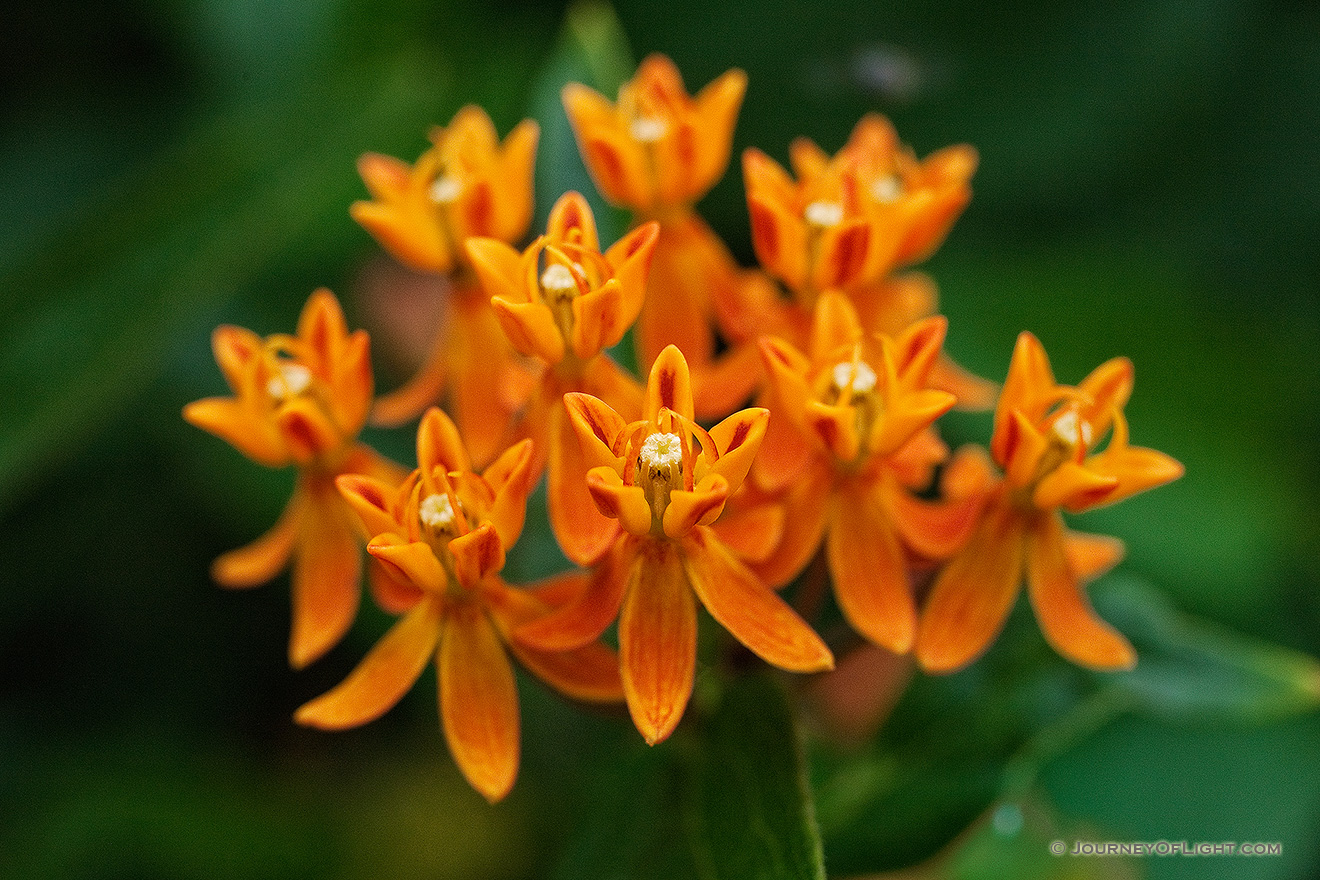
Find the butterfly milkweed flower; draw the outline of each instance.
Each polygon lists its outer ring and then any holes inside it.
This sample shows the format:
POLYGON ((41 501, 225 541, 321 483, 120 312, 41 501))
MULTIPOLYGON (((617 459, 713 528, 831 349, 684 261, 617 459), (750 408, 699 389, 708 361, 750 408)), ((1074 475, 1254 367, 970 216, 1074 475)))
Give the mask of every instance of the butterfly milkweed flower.
POLYGON ((681 718, 692 690, 696 665, 697 599, 726 630, 765 661, 789 671, 814 672, 833 667, 832 654, 810 627, 726 546, 711 527, 743 480, 762 439, 769 413, 759 408, 735 413, 707 431, 694 422, 690 373, 677 347, 664 349, 650 371, 642 419, 629 423, 603 401, 583 393, 566 394, 566 406, 589 465, 587 484, 600 511, 620 523, 623 530, 584 593, 574 602, 518 631, 515 638, 544 649, 569 648, 594 640, 618 615, 621 671, 624 691, 633 721, 651 745, 667 738, 681 718))
POLYGON ((810 442, 804 461, 791 469, 785 502, 789 512, 780 546, 769 558, 752 565, 772 585, 784 584, 804 568, 822 542, 840 608, 851 626, 870 641, 897 653, 910 651, 916 630, 916 609, 908 577, 907 548, 913 548, 929 559, 951 555, 975 523, 981 500, 974 495, 945 504, 916 499, 911 488, 925 488, 932 462, 923 460, 933 446, 940 457, 944 445, 928 434, 934 421, 954 405, 954 395, 929 387, 929 376, 942 347, 947 321, 940 315, 917 321, 897 337, 863 333, 854 309, 842 294, 826 293, 817 302, 810 358, 780 338, 763 338, 761 350, 781 414, 810 442))
POLYGON ((548 506, 551 525, 567 558, 580 565, 592 565, 613 541, 618 524, 600 515, 584 484, 586 466, 562 402, 565 392, 587 392, 634 416, 640 408, 641 391, 636 381, 602 352, 620 341, 637 317, 646 293, 646 278, 658 231, 656 222, 645 223, 602 252, 593 213, 580 193, 568 192, 555 203, 548 218, 547 231, 521 253, 495 238, 471 238, 466 249, 502 328, 516 350, 541 363, 541 380, 532 392, 523 415, 523 426, 544 452, 548 471, 548 506))
POLYGON ((389 573, 405 613, 342 684, 301 707, 294 717, 302 724, 327 729, 345 729, 373 720, 398 703, 434 657, 438 670, 439 703, 443 732, 455 761, 470 784, 493 803, 506 795, 515 781, 519 760, 519 713, 514 675, 506 650, 510 650, 526 668, 568 696, 589 701, 612 701, 622 698, 615 652, 596 642, 565 652, 539 651, 509 640, 513 628, 550 612, 546 595, 512 588, 499 577, 507 549, 515 543, 523 527, 527 496, 533 481, 531 440, 524 440, 502 453, 482 474, 475 473, 452 420, 433 407, 424 415, 417 435, 418 468, 397 487, 365 475, 342 475, 337 486, 372 536, 367 550, 389 573))
POLYGON ((299 669, 322 655, 341 639, 355 618, 360 598, 361 541, 354 517, 335 488, 334 477, 347 473, 370 474, 381 480, 400 479, 404 471, 356 440, 371 406, 373 382, 366 331, 349 332, 340 306, 330 291, 321 288, 310 297, 299 318, 296 335, 276 334, 263 339, 248 329, 220 326, 211 337, 215 358, 235 396, 210 398, 188 404, 182 412, 185 420, 224 439, 248 457, 268 467, 296 466, 300 472, 293 496, 273 529, 250 545, 220 556, 211 567, 214 579, 225 587, 251 587, 267 582, 292 561, 293 612, 288 659, 299 669))
POLYGON ((409 421, 446 395, 474 459, 486 464, 507 445, 520 399, 510 400, 506 388, 527 385, 518 374, 523 371, 490 310, 489 303, 471 269, 463 245, 470 236, 492 237, 505 242, 519 241, 526 233, 532 216, 534 159, 540 130, 533 120, 522 120, 501 143, 491 120, 482 108, 469 104, 458 111, 448 126, 431 129, 432 146, 412 166, 392 157, 367 152, 357 165, 373 200, 353 203, 349 213, 398 261, 416 270, 446 278, 448 286, 438 334, 422 366, 411 380, 376 401, 372 417, 376 425, 395 426, 409 421))
POLYGON ((986 649, 1003 626, 1025 574, 1029 598, 1047 641, 1065 658, 1094 669, 1125 669, 1134 666, 1137 656, 1127 639, 1097 617, 1085 594, 1083 582, 1115 564, 1122 555, 1122 545, 1114 539, 1068 532, 1059 510, 1076 513, 1109 504, 1180 477, 1183 466, 1159 451, 1131 446, 1123 410, 1133 388, 1133 366, 1127 358, 1115 358, 1101 365, 1076 387, 1057 385, 1043 347, 1031 333, 1020 334, 996 411, 990 452, 1004 473, 969 541, 938 575, 922 613, 915 650, 916 659, 928 672, 949 672, 967 665, 986 649))

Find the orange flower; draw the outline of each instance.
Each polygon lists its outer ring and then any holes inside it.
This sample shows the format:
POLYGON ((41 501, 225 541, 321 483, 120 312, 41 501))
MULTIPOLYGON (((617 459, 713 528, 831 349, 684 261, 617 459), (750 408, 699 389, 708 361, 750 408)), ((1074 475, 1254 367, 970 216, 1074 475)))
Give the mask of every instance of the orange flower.
POLYGON ((302 668, 336 644, 354 621, 359 601, 360 538, 351 513, 333 486, 336 475, 362 472, 386 480, 401 478, 402 470, 357 441, 371 402, 373 384, 366 331, 349 332, 338 302, 327 289, 314 292, 301 313, 296 336, 276 335, 263 339, 243 327, 221 326, 212 339, 216 359, 235 397, 202 399, 185 407, 182 415, 190 423, 223 438, 253 460, 273 468, 296 464, 300 473, 294 495, 274 528, 254 543, 219 557, 212 567, 212 576, 224 587, 250 587, 269 581, 293 559, 293 616, 289 655, 292 666, 302 668))
POLYGON ((831 159, 808 139, 799 138, 792 143, 789 154, 797 180, 761 151, 749 148, 742 157, 754 246, 760 263, 809 304, 821 290, 848 288, 877 281, 899 266, 924 258, 936 248, 970 198, 969 180, 976 167, 976 152, 967 145, 944 148, 921 162, 900 145, 889 121, 870 114, 858 123, 847 145, 831 159))
POLYGON ((745 73, 731 69, 706 86, 695 99, 690 97, 672 60, 655 53, 644 60, 632 80, 621 86, 616 104, 586 86, 571 82, 563 89, 562 98, 584 160, 600 193, 611 202, 647 216, 693 204, 718 180, 728 165, 733 129, 746 87, 745 73))
POLYGON ((905 545, 929 557, 949 556, 973 526, 980 501, 975 495, 946 505, 920 501, 907 488, 914 462, 917 481, 924 485, 932 463, 915 462, 933 445, 939 456, 944 445, 922 434, 956 402, 952 395, 927 386, 944 337, 946 322, 940 315, 916 322, 896 338, 864 334, 852 306, 842 294, 827 293, 817 303, 810 359, 777 337, 762 340, 761 350, 780 411, 811 443, 806 460, 788 473, 786 533, 777 551, 752 567, 772 585, 785 584, 805 566, 823 540, 838 603, 851 626, 871 641, 899 654, 910 650, 916 629, 916 611, 908 579, 905 545))
POLYGON ((571 648, 594 640, 618 616, 623 688, 634 722, 649 744, 668 738, 681 717, 692 690, 695 670, 697 626, 695 595, 719 623, 764 660, 789 671, 812 672, 833 667, 832 654, 816 634, 722 542, 709 525, 719 517, 729 496, 742 482, 764 434, 768 412, 755 408, 735 413, 707 432, 694 422, 690 375, 681 353, 673 346, 663 351, 650 372, 643 419, 629 424, 604 402, 587 394, 567 394, 567 408, 589 464, 588 487, 601 512, 620 521, 624 530, 579 600, 518 630, 516 638, 544 650, 571 648))
POLYGON ((470 236, 491 236, 507 242, 517 240, 525 233, 532 215, 532 175, 539 128, 529 119, 517 124, 501 146, 490 118, 480 107, 469 104, 458 111, 447 128, 433 128, 430 137, 434 145, 411 167, 398 159, 373 153, 364 154, 358 162, 360 173, 374 200, 354 202, 349 213, 398 260, 420 270, 446 274, 463 260, 462 242, 470 236))
POLYGON ((438 670, 440 711, 445 738, 458 766, 471 785, 493 803, 507 795, 515 780, 519 761, 519 714, 513 670, 506 654, 506 645, 525 667, 567 695, 583 700, 610 701, 622 698, 614 652, 597 642, 563 654, 533 650, 509 640, 512 629, 549 612, 548 596, 514 589, 498 578, 506 552, 522 531, 527 495, 532 485, 530 440, 511 447, 481 474, 474 473, 453 423, 437 408, 424 415, 417 437, 418 468, 397 488, 367 476, 344 475, 336 483, 371 535, 368 551, 385 566, 401 595, 411 594, 410 608, 342 684, 297 710, 297 722, 325 729, 345 729, 376 719, 398 702, 434 656, 438 670))
POLYGON ((1041 343, 1029 333, 1020 334, 996 412, 991 454, 1005 473, 989 502, 983 520, 963 550, 940 572, 922 615, 915 654, 927 672, 948 672, 962 667, 980 655, 994 639, 1009 612, 1025 572, 1029 597, 1047 640, 1062 655, 1079 664, 1098 669, 1125 669, 1135 665, 1135 653, 1126 639, 1098 618, 1086 597, 1082 583, 1118 562, 1123 545, 1114 539, 1066 531, 1059 509, 1080 513, 1179 478, 1184 468, 1171 457, 1153 450, 1129 446, 1127 425, 1122 410, 1133 388, 1133 366, 1127 358, 1115 358, 1101 365, 1076 387, 1057 385, 1041 343), (1110 439, 1101 451, 1094 451, 1108 433, 1110 439))
POLYGON ((581 565, 593 564, 613 541, 618 525, 599 514, 584 487, 585 465, 563 408, 562 395, 570 390, 592 393, 631 413, 636 413, 641 395, 634 381, 601 352, 620 341, 637 316, 645 294, 645 282, 659 227, 652 221, 634 230, 602 254, 593 216, 583 196, 572 191, 562 197, 551 210, 546 233, 521 254, 497 239, 475 238, 466 242, 469 256, 505 332, 517 350, 544 363, 543 379, 530 400, 525 418, 529 433, 545 448, 549 467, 549 510, 552 525, 567 557, 581 565))

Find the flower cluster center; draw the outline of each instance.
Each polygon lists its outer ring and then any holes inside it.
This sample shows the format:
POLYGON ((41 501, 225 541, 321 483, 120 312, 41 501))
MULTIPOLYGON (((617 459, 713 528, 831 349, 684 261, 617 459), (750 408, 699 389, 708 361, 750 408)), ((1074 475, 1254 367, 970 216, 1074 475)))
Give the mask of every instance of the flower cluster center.
POLYGON ((294 362, 278 362, 276 374, 268 380, 266 388, 268 394, 277 402, 282 402, 305 392, 311 384, 313 377, 311 370, 302 364, 294 362))
POLYGON ((447 205, 456 202, 463 190, 463 185, 460 179, 450 174, 446 173, 436 178, 429 188, 429 195, 436 204, 447 205))
POLYGON ((456 514, 448 494, 437 493, 426 496, 419 505, 419 517, 423 525, 434 531, 440 532, 453 530, 456 514))
POLYGON ((841 391, 847 390, 853 395, 864 395, 874 390, 877 382, 877 376, 875 372, 867 363, 857 360, 838 363, 833 367, 832 378, 835 388, 841 391))
POLYGON ((630 135, 639 143, 655 143, 664 137, 668 130, 668 123, 663 118, 647 115, 641 115, 633 119, 629 128, 630 135))
POLYGON ((871 184, 870 191, 872 196, 879 202, 887 204, 897 201, 902 196, 903 190, 902 183, 897 174, 889 174, 878 178, 871 184))
POLYGON ((816 200, 807 205, 803 212, 803 216, 811 225, 824 228, 835 226, 842 222, 844 215, 844 207, 837 201, 816 200))

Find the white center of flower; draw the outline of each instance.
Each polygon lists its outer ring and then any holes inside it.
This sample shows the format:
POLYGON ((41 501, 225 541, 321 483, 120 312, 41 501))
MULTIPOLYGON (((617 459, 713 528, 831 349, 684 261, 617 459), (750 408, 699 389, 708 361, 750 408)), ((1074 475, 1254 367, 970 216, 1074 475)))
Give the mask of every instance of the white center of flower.
POLYGON ((313 378, 311 370, 302 364, 289 362, 279 364, 277 374, 268 380, 266 388, 269 395, 277 401, 282 401, 300 394, 308 388, 313 378))
POLYGON ((875 180, 871 186, 871 194, 878 201, 884 203, 891 203, 898 200, 902 193, 902 186, 901 181, 897 175, 890 174, 875 180))
POLYGON ((547 267, 541 276, 540 281, 542 287, 545 291, 553 293, 566 293, 576 289, 576 282, 573 274, 569 268, 559 263, 555 263, 547 267))
POLYGON ((877 377, 873 369, 863 361, 849 361, 836 364, 833 369, 832 376, 835 387, 841 390, 848 389, 854 394, 866 394, 876 387, 877 377))
POLYGON ((450 204, 456 201, 463 191, 463 183, 457 178, 447 173, 437 177, 431 185, 429 193, 433 201, 439 204, 450 204))
POLYGON ((1056 420, 1053 426, 1054 433, 1072 447, 1080 444, 1089 445, 1092 439, 1092 428, 1088 422, 1079 418, 1078 414, 1075 410, 1069 409, 1056 420))
POLYGON ((682 465, 682 444, 681 439, 678 435, 670 433, 653 433, 647 437, 641 448, 639 456, 641 462, 650 468, 666 468, 673 465, 682 465))
POLYGON ((819 200, 811 203, 804 208, 803 216, 810 224, 821 227, 831 227, 837 225, 843 220, 844 214, 843 206, 838 202, 819 200))
POLYGON ((664 119, 650 116, 640 116, 632 120, 630 127, 630 134, 637 141, 643 143, 654 143, 660 140, 667 133, 668 125, 664 119))
POLYGON ((439 530, 445 529, 454 523, 455 513, 448 494, 431 494, 422 500, 419 506, 419 518, 424 525, 432 529, 439 530))

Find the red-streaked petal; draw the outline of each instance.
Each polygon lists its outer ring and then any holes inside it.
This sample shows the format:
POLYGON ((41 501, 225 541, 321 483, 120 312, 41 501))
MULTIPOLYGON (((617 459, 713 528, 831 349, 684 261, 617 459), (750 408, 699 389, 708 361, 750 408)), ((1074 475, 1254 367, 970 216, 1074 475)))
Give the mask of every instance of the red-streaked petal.
POLYGON ((667 738, 682 717, 694 684, 697 634, 696 607, 678 546, 666 541, 645 541, 633 566, 619 621, 620 660, 624 693, 635 724, 647 743, 653 745, 667 738))
POLYGON ((183 408, 182 415, 187 422, 212 434, 229 443, 244 455, 260 464, 270 467, 282 467, 290 463, 290 456, 281 435, 270 418, 244 403, 241 399, 213 397, 189 403, 183 408))
POLYGON ((526 647, 547 651, 563 651, 581 647, 599 638, 618 615, 637 548, 637 539, 626 537, 616 544, 591 574, 586 588, 576 598, 542 618, 521 626, 514 632, 514 638, 526 647))
POLYGON ((496 529, 488 522, 464 535, 450 541, 448 547, 454 558, 456 573, 461 584, 472 590, 489 575, 499 572, 503 567, 505 560, 505 550, 496 529))
POLYGON ((662 408, 666 408, 690 420, 694 418, 693 400, 690 375, 685 359, 677 347, 670 345, 661 351, 651 369, 648 380, 643 413, 648 420, 654 421, 662 408))
POLYGON ((309 298, 300 314, 297 326, 297 336, 306 342, 319 357, 323 366, 336 363, 341 348, 349 336, 346 319, 338 301, 328 288, 318 288, 309 298))
POLYGON ((387 532, 399 531, 401 527, 391 512, 397 490, 380 480, 356 474, 347 474, 337 477, 335 482, 342 496, 363 523, 367 536, 373 536, 387 532))
POLYGON ((712 428, 710 434, 721 456, 712 466, 712 472, 720 475, 727 481, 730 494, 741 486, 764 439, 770 415, 768 410, 761 408, 749 408, 733 414, 712 428))
POLYGON ((297 723, 328 730, 339 730, 359 726, 380 717, 397 703, 418 679, 435 652, 441 626, 442 606, 436 599, 424 599, 388 631, 341 684, 299 708, 294 716, 297 723))
POLYGON ((815 400, 808 400, 805 407, 806 428, 821 445, 841 463, 850 463, 856 460, 861 450, 861 439, 858 432, 855 408, 849 405, 831 405, 815 400))
POLYGON ((600 252, 599 238, 595 221, 589 205, 584 197, 576 191, 570 191, 563 194, 552 207, 547 222, 547 237, 553 241, 559 242, 571 240, 571 231, 576 230, 581 234, 577 242, 590 251, 600 252))
POLYGON ((792 290, 800 290, 807 281, 807 266, 806 259, 807 239, 802 221, 766 198, 752 195, 749 186, 748 207, 754 248, 759 264, 769 273, 779 278, 792 290))
POLYGON ((596 467, 587 473, 587 489, 601 514, 619 523, 626 531, 634 535, 647 535, 651 529, 652 513, 642 488, 632 485, 625 485, 618 473, 610 467, 596 467))
POLYGON ((1057 386, 1045 350, 1037 338, 1029 332, 1024 331, 1018 337, 1009 369, 996 409, 991 449, 993 457, 1002 464, 1008 461, 1008 437, 1007 424, 1014 411, 1021 410, 1029 423, 1043 416, 1057 386))
POLYGON ((820 235, 818 257, 812 272, 813 289, 822 290, 842 288, 863 280, 861 276, 866 263, 870 245, 871 227, 865 218, 857 218, 823 230, 820 235))
POLYGON ((275 420, 286 445, 295 461, 303 465, 309 465, 318 458, 338 448, 344 439, 334 424, 319 405, 312 398, 301 397, 290 400, 283 404, 276 413, 275 420))
POLYGON ((692 491, 674 490, 670 493, 669 502, 665 510, 662 524, 664 533, 671 538, 682 538, 699 523, 707 524, 721 513, 729 493, 729 483, 718 474, 711 474, 701 481, 692 491))
POLYGON ((410 542, 396 534, 386 533, 374 536, 367 548, 371 555, 389 566, 402 577, 419 588, 429 592, 442 592, 449 580, 443 567, 428 544, 421 541, 410 542))
MULTIPOLYGON (((1153 449, 1123 445, 1118 449, 1112 441, 1105 451, 1086 460, 1085 465, 1088 470, 1113 477, 1118 482, 1112 490, 1097 501, 1068 507, 1073 512, 1097 506, 1110 504, 1151 488, 1176 480, 1184 474, 1184 468, 1182 464, 1168 455, 1153 449)), ((1121 417, 1116 423, 1116 434, 1122 422, 1121 417)))
POLYGON ((1103 363, 1089 374, 1077 387, 1091 397, 1091 404, 1081 407, 1080 417, 1090 424, 1097 440, 1109 428, 1113 410, 1123 410, 1131 395, 1134 383, 1134 366, 1127 357, 1117 357, 1103 363))
POLYGON ((623 237, 605 252, 605 256, 622 291, 619 314, 614 317, 614 329, 606 335, 604 346, 614 345, 637 319, 646 295, 648 278, 659 238, 660 226, 656 221, 652 221, 641 225, 623 237))
POLYGON ((829 467, 816 460, 789 488, 782 500, 786 513, 782 538, 771 555, 750 565, 753 571, 771 587, 778 588, 786 584, 806 567, 820 546, 825 533, 829 503, 831 499, 833 475, 829 467))
POLYGON ((1058 514, 1043 516, 1027 537, 1027 572, 1028 591, 1036 615, 1046 639, 1060 654, 1078 664, 1096 669, 1115 670, 1130 669, 1136 664, 1136 654, 1128 640, 1097 616, 1076 573, 1068 565, 1062 520, 1058 514))
POLYGON ((575 564, 585 567, 593 565, 612 544, 619 531, 619 522, 605 516, 598 508, 587 483, 588 467, 574 429, 562 403, 550 407, 546 429, 549 440, 547 475, 547 500, 550 523, 563 552, 575 564))
POLYGON ((911 649, 916 629, 916 612, 901 547, 876 492, 852 486, 838 496, 831 512, 826 538, 826 553, 834 583, 834 592, 841 609, 853 628, 871 642, 901 654, 911 649))
POLYGON ((457 428, 449 417, 437 407, 430 407, 422 417, 416 437, 418 466, 423 473, 430 474, 438 465, 446 472, 471 470, 471 464, 457 428))
POLYGON ((440 714, 445 737, 456 764, 470 784, 493 804, 507 795, 516 778, 519 761, 519 710, 513 670, 494 627, 476 603, 460 603, 452 608, 446 618, 438 654, 440 714))
POLYGON ((572 391, 564 396, 564 404, 577 436, 585 462, 591 468, 602 466, 617 468, 620 459, 611 452, 616 439, 625 426, 625 420, 611 407, 594 396, 572 391))
POLYGON ((796 672, 819 672, 834 667, 832 654, 817 634, 771 589, 745 565, 734 557, 709 528, 698 526, 684 542, 684 562, 692 587, 713 617, 743 644, 767 662, 786 670, 796 672))
POLYGON ((531 440, 524 440, 508 449, 483 473, 483 477, 495 492, 495 500, 486 517, 487 521, 493 525, 498 533, 501 541, 506 548, 512 547, 520 536, 525 520, 527 497, 533 486, 533 444, 531 440))
POLYGON ((618 279, 610 279, 598 288, 585 294, 574 297, 572 302, 573 322, 570 342, 574 355, 581 360, 586 360, 601 352, 605 348, 617 343, 636 316, 635 312, 630 316, 625 313, 624 291, 618 279))
POLYGON ((221 555, 211 565, 211 576, 220 585, 229 588, 245 588, 261 585, 273 578, 287 565, 295 547, 300 528, 300 493, 295 493, 272 528, 252 543, 221 555))
POLYGON ((249 363, 261 351, 263 344, 262 339, 251 330, 231 325, 221 325, 212 332, 212 348, 216 361, 230 388, 236 392, 240 391, 245 371, 249 363))
POLYGON ((1107 572, 1121 561, 1125 552, 1125 546, 1121 540, 1110 536, 1082 533, 1064 529, 1063 543, 1068 569, 1083 581, 1089 581, 1107 572))
POLYGON ((358 530, 346 505, 331 484, 322 488, 308 489, 300 518, 301 528, 292 573, 292 631, 289 646, 289 659, 293 668, 301 668, 321 656, 342 638, 355 619, 360 597, 361 548, 358 530))
POLYGON ((963 550, 946 565, 937 578, 921 615, 914 653, 922 668, 933 674, 953 672, 969 664, 987 649, 999 632, 1011 609, 1022 579, 1024 548, 1024 525, 1018 512, 1000 501, 991 508, 963 550))

